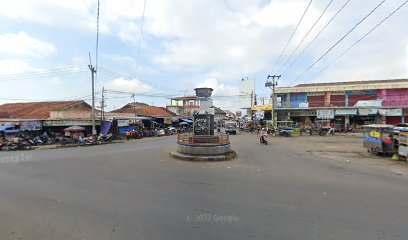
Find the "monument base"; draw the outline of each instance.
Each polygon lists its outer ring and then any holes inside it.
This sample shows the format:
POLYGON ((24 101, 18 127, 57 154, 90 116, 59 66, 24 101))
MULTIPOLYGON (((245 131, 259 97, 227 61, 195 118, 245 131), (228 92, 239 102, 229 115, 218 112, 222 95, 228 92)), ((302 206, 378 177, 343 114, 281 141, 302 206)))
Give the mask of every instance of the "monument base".
POLYGON ((225 161, 234 159, 237 155, 235 151, 230 151, 230 152, 223 155, 189 155, 177 152, 178 151, 171 151, 170 154, 171 157, 181 160, 190 161, 225 161))
POLYGON ((230 160, 236 157, 236 152, 231 149, 229 140, 229 136, 224 134, 216 135, 201 136, 197 136, 186 134, 180 134, 178 138, 176 150, 171 152, 170 155, 174 158, 191 161, 219 161, 230 160))

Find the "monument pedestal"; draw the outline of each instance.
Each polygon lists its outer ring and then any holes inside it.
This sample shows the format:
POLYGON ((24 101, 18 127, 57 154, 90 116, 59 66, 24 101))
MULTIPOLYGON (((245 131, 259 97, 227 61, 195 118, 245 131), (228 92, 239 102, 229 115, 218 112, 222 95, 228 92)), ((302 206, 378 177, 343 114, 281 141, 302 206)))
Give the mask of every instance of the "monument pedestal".
POLYGON ((183 160, 198 161, 215 161, 230 160, 236 157, 236 152, 230 149, 229 135, 225 134, 214 135, 214 116, 209 114, 194 114, 193 129, 193 134, 179 134, 178 137, 176 151, 172 151, 170 155, 175 158, 183 160))

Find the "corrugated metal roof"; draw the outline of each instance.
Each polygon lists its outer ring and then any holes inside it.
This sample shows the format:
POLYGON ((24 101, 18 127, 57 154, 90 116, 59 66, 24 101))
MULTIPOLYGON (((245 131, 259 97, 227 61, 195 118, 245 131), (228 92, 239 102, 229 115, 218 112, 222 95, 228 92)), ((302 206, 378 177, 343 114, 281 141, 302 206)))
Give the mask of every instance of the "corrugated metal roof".
POLYGON ((354 81, 336 82, 322 83, 318 83, 300 84, 293 87, 305 87, 320 86, 324 86, 343 85, 362 84, 375 84, 384 83, 403 82, 407 82, 408 80, 408 79, 389 79, 385 80, 372 80, 354 81))

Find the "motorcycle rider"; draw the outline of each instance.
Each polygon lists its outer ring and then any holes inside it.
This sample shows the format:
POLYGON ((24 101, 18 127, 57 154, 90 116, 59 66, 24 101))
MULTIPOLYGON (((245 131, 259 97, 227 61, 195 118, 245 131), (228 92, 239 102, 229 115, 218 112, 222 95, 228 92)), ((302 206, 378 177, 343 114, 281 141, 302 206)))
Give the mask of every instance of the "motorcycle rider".
POLYGON ((265 138, 267 135, 268 130, 264 128, 263 128, 259 131, 261 142, 264 142, 266 139, 265 138))

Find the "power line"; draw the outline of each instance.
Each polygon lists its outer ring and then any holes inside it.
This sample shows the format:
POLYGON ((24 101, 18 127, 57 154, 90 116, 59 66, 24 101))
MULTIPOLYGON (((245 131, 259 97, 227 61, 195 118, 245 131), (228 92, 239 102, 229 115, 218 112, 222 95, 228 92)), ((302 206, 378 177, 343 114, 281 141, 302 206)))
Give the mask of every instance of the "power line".
POLYGON ((326 24, 319 32, 306 46, 293 60, 282 72, 283 75, 290 67, 292 67, 295 62, 299 59, 301 55, 303 55, 305 51, 309 48, 324 31, 330 24, 338 15, 348 4, 351 0, 347 0, 341 7, 332 17, 326 24))
POLYGON ((83 70, 74 72, 69 71, 57 72, 38 74, 34 74, 30 76, 11 77, 4 77, 0 76, 0 79, 4 79, 5 80, 0 80, 0 82, 6 82, 17 81, 34 79, 39 78, 46 78, 55 77, 72 75, 86 72, 88 70, 83 70))
POLYGON ((138 46, 136 62, 135 73, 136 76, 138 76, 139 59, 141 46, 143 31, 144 22, 145 14, 146 0, 144 0, 143 13, 141 23, 139 39, 138 46))
POLYGON ((398 11, 407 3, 408 3, 408 0, 399 5, 393 12, 392 12, 383 19, 372 28, 365 34, 353 44, 343 52, 339 55, 333 60, 323 68, 315 75, 310 79, 309 78, 309 82, 310 80, 316 77, 324 71, 330 66, 334 63, 340 58, 342 57, 347 53, 355 46, 370 34, 377 28, 394 14, 398 11))
POLYGON ((294 54, 299 48, 307 37, 308 37, 310 33, 314 28, 326 12, 327 10, 330 6, 334 0, 330 0, 329 2, 324 9, 320 15, 316 20, 313 25, 309 28, 308 32, 307 32, 299 43, 286 60, 281 67, 281 68, 285 67, 285 66, 294 54))
POLYGON ((282 56, 286 50, 288 46, 295 34, 298 28, 307 12, 313 0, 310 0, 300 19, 297 24, 289 39, 286 44, 279 56, 275 63, 274 64, 272 69, 272 73, 275 69, 275 68, 280 60, 282 56))
POLYGON ((114 77, 123 78, 127 80, 132 80, 136 81, 141 84, 151 87, 152 86, 156 86, 154 87, 166 89, 175 92, 180 92, 180 90, 176 89, 166 86, 160 84, 156 82, 150 81, 149 82, 134 78, 129 76, 125 76, 125 75, 115 71, 102 67, 100 67, 100 71, 103 73, 114 77))
POLYGON ((288 85, 290 86, 298 80, 307 72, 312 68, 325 56, 341 42, 355 29, 364 21, 381 6, 386 0, 382 0, 379 4, 364 17, 354 26, 341 38, 333 45, 321 56, 311 65, 305 70, 290 84, 288 85))

